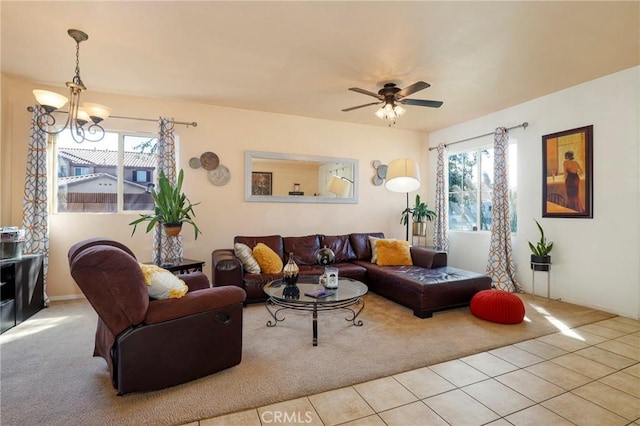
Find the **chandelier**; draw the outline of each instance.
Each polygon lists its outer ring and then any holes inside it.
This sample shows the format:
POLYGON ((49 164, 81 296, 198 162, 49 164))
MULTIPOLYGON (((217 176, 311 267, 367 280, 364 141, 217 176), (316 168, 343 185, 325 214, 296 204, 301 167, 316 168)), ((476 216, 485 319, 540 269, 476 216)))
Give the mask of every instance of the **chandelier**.
POLYGON ((58 134, 68 127, 74 142, 81 143, 85 141, 92 142, 98 142, 104 138, 105 130, 98 124, 110 115, 110 109, 104 105, 93 103, 84 103, 80 107, 80 94, 87 89, 80 78, 79 57, 79 44, 88 39, 88 35, 80 30, 68 29, 68 35, 76 41, 76 60, 75 75, 71 82, 66 82, 70 95, 70 99, 57 93, 43 90, 33 90, 36 100, 43 110, 41 117, 37 124, 40 129, 49 134, 58 134), (64 106, 69 101, 69 108, 66 122, 64 126, 56 130, 48 130, 51 128, 55 129, 56 119, 52 114, 56 112, 64 113, 66 111, 56 111, 64 106))
POLYGON ((385 119, 389 121, 389 126, 395 124, 395 120, 405 114, 406 109, 392 101, 387 101, 383 106, 378 109, 375 113, 376 116, 381 119, 385 119))

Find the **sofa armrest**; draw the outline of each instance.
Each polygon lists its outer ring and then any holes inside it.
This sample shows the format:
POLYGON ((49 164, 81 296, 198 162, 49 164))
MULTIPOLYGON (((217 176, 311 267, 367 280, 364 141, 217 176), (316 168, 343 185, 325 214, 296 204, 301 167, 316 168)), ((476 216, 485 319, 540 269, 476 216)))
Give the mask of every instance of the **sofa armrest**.
POLYGON ((243 285, 243 277, 244 273, 242 264, 231 249, 217 249, 212 252, 212 283, 214 287, 227 286, 232 285, 242 287, 243 285))
POLYGON ((145 323, 150 324, 155 324, 200 313, 231 306, 239 303, 243 303, 246 298, 246 293, 243 289, 232 286, 211 288, 190 292, 181 298, 177 299, 166 299, 153 301, 149 303, 149 308, 145 317, 145 323))
POLYGON ((416 246, 412 246, 411 251, 412 261, 414 265, 423 267, 429 269, 439 267, 447 266, 447 253, 443 251, 439 251, 423 247, 416 246))
POLYGON ((177 275, 179 279, 183 280, 188 287, 189 288, 188 292, 209 288, 210 284, 207 277, 204 273, 199 271, 194 272, 185 274, 179 274, 177 275))

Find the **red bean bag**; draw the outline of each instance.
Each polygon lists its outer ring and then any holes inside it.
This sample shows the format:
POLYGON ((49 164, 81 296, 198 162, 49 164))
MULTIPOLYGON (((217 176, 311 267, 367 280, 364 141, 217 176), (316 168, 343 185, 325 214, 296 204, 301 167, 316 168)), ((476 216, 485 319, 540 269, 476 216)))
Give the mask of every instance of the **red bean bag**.
POLYGON ((505 324, 516 324, 523 321, 525 314, 525 308, 521 299, 516 294, 501 290, 482 290, 473 296, 470 303, 470 311, 477 317, 488 321, 505 324))

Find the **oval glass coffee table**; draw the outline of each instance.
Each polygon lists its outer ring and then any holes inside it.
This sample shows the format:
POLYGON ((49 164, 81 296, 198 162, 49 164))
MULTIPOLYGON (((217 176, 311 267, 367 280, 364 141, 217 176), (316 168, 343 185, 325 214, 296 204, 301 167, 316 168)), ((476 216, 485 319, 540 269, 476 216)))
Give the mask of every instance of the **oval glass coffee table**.
POLYGON ((295 286, 288 286, 282 279, 273 281, 265 285, 264 290, 268 297, 265 305, 273 320, 269 320, 266 325, 272 327, 285 320, 282 311, 287 309, 312 312, 313 324, 313 347, 318 345, 318 333, 317 318, 318 312, 344 309, 350 312, 345 319, 357 326, 362 326, 364 322, 356 319, 364 308, 364 302, 361 297, 368 292, 368 287, 362 282, 348 278, 338 278, 338 289, 327 289, 319 283, 319 276, 301 276, 295 286), (327 290, 332 293, 323 297, 314 297, 309 295, 323 290, 327 290))

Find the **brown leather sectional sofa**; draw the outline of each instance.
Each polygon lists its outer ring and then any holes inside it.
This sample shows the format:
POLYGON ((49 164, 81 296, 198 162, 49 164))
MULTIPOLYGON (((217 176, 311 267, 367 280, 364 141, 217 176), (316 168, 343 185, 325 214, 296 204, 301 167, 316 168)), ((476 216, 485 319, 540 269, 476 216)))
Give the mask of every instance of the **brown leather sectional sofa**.
MULTIPOLYGON (((259 242, 264 243, 277 253, 286 264, 288 253, 293 253, 295 261, 299 265, 301 275, 321 275, 324 271, 324 267, 316 263, 316 250, 326 246, 335 252, 335 263, 331 266, 339 268, 339 276, 352 278, 366 283, 371 291, 412 309, 414 314, 421 318, 431 317, 434 312, 468 305, 473 295, 479 291, 491 288, 492 279, 488 276, 447 266, 447 253, 414 246, 411 251, 413 266, 380 266, 371 262, 372 253, 369 236, 384 238, 383 233, 354 233, 330 236, 318 234, 298 237, 283 237, 278 235, 264 236, 235 236, 234 243, 243 243, 252 248, 259 242)), ((245 273, 242 263, 234 254, 233 249, 219 249, 212 252, 212 282, 215 287, 232 285, 242 287, 247 293, 247 303, 265 301, 266 297, 262 287, 270 281, 281 278, 280 274, 255 274, 245 273)))

